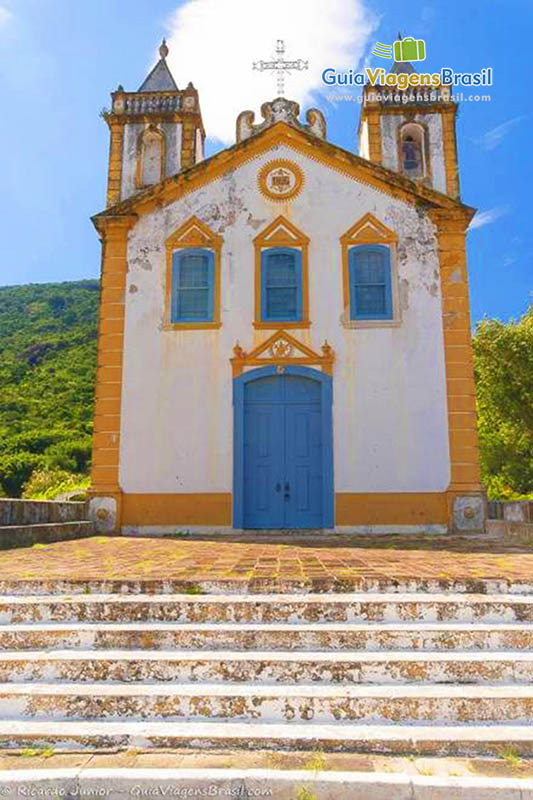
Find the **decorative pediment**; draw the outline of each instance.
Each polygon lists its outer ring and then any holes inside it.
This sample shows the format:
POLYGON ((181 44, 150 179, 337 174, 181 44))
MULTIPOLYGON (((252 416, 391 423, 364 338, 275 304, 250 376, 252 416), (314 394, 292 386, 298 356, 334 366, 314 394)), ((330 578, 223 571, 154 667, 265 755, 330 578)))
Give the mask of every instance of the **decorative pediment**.
POLYGON ((261 114, 263 122, 255 124, 255 115, 253 111, 247 110, 240 113, 236 122, 237 143, 257 134, 281 121, 295 128, 311 134, 321 139, 326 139, 326 121, 324 115, 319 109, 313 108, 309 109, 306 114, 306 125, 299 122, 300 106, 295 102, 279 97, 272 101, 263 103, 261 107, 261 114))
POLYGON ((213 232, 209 227, 195 216, 193 216, 187 221, 167 239, 165 243, 167 250, 174 250, 179 248, 196 247, 219 248, 221 244, 221 237, 213 232))
POLYGON ((240 375, 246 367, 256 367, 273 365, 279 367, 281 372, 284 365, 315 366, 320 366, 323 372, 331 374, 334 360, 334 351, 326 340, 321 347, 321 353, 316 352, 283 330, 278 330, 261 344, 249 353, 245 352, 237 341, 233 351, 234 355, 231 360, 234 378, 240 375))
POLYGON ((254 245, 261 247, 275 247, 279 246, 286 247, 302 247, 307 246, 309 242, 309 238, 298 229, 284 216, 280 215, 261 232, 254 239, 254 245))
POLYGON ((377 244, 387 244, 397 242, 397 234, 388 228, 382 223, 371 213, 366 213, 340 238, 341 244, 348 245, 377 244))

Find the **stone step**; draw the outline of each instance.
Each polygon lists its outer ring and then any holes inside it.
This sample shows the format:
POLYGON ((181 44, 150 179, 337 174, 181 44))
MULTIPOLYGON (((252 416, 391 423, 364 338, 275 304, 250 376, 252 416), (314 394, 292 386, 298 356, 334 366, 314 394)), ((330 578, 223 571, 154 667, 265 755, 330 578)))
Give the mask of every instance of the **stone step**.
POLYGON ((95 721, 62 721, 60 726, 57 721, 0 721, 0 748, 51 747, 59 751, 90 750, 95 748, 126 749, 178 748, 209 749, 246 749, 297 750, 408 755, 461 755, 468 756, 501 755, 502 750, 524 756, 533 756, 533 725, 488 724, 466 725, 365 725, 352 723, 323 725, 310 722, 290 724, 217 722, 162 722, 130 721, 112 722, 99 719, 95 721))
MULTIPOLYGON (((4 770, 0 776, 0 794, 9 797, 104 797, 108 800, 121 800, 125 797, 201 797, 274 798, 278 800, 294 800, 298 798, 312 798, 316 800, 497 800, 533 800, 533 780, 521 778, 499 778, 480 776, 458 776, 427 775, 383 772, 333 771, 312 771, 303 769, 241 768, 116 768, 97 769, 91 766, 79 768, 44 768, 29 770, 4 770)), ((156 763, 160 754, 151 755, 156 763)))
POLYGON ((167 621, 196 623, 235 622, 289 623, 312 622, 488 622, 533 622, 533 595, 403 594, 377 594, 354 593, 350 594, 268 595, 142 595, 0 596, 0 624, 53 621, 57 622, 78 621, 167 621))
POLYGON ((443 579, 374 577, 362 575, 340 579, 334 576, 300 579, 281 577, 270 578, 202 579, 196 581, 177 578, 121 579, 19 579, 0 578, 0 595, 53 595, 118 594, 147 595, 185 594, 192 592, 214 595, 283 594, 307 595, 314 593, 327 594, 363 592, 367 595, 379 593, 395 594, 438 593, 523 595, 533 594, 533 581, 516 581, 500 578, 443 579))
POLYGON ((136 622, 52 623, 24 623, 0 626, 0 650, 105 649, 138 649, 157 650, 180 649, 240 650, 301 651, 327 651, 360 650, 364 651, 399 650, 420 651, 533 650, 533 626, 526 623, 371 623, 264 624, 260 623, 199 623, 194 625, 185 623, 136 622))
POLYGON ((248 685, 234 686, 210 684, 134 685, 40 684, 5 684, 0 684, 0 720, 40 719, 45 720, 101 719, 106 720, 212 720, 259 721, 271 723, 313 721, 313 725, 353 722, 368 724, 401 723, 405 725, 431 723, 506 723, 531 724, 533 720, 533 686, 378 686, 336 686, 312 685, 266 686, 248 685))
POLYGON ((66 650, 49 652, 17 651, 0 653, 0 681, 17 683, 55 680, 74 682, 81 681, 93 684, 103 681, 138 682, 244 683, 249 682, 260 684, 292 683, 301 681, 358 684, 454 683, 459 684, 509 683, 526 684, 533 681, 533 651, 469 652, 405 652, 383 651, 371 653, 356 651, 321 652, 229 651, 151 651, 147 650, 83 651, 66 650))
POLYGON ((93 535, 95 531, 93 521, 77 521, 42 523, 36 524, 0 526, 0 550, 31 546, 38 543, 50 543, 88 537, 93 535))

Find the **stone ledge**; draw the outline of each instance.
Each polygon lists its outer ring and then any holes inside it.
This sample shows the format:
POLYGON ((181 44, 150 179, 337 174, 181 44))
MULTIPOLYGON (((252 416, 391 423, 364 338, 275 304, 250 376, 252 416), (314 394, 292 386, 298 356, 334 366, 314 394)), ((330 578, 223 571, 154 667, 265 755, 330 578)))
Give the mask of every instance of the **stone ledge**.
POLYGON ((0 526, 6 526, 11 525, 15 526, 78 521, 86 519, 86 502, 32 500, 12 498, 0 498, 0 526))
POLYGON ((499 800, 504 797, 508 800, 531 800, 533 796, 533 781, 525 779, 473 777, 444 777, 391 774, 383 772, 313 772, 309 770, 237 769, 128 769, 69 768, 65 769, 23 770, 5 771, 0 779, 3 797, 17 797, 20 787, 53 796, 54 790, 61 796, 104 796, 110 800, 131 796, 194 796, 194 791, 211 787, 212 796, 228 796, 233 791, 236 797, 271 797, 277 800, 292 800, 299 795, 324 800, 388 800, 499 800))
POLYGON ((22 547, 28 547, 38 543, 51 543, 88 537, 94 535, 94 526, 92 522, 83 520, 76 521, 18 525, 13 524, 0 527, 0 551, 22 547))

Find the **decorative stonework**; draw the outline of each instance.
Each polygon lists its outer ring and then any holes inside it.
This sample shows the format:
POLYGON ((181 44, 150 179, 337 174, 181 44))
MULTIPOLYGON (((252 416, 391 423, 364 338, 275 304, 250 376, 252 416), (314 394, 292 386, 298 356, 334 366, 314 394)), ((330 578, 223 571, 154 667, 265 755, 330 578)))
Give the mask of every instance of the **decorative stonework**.
POLYGON ((258 182, 259 188, 262 194, 270 199, 278 201, 285 201, 294 197, 300 192, 304 182, 304 176, 300 167, 295 163, 291 161, 283 159, 278 159, 269 162, 262 167, 258 175, 258 182))
POLYGON ((236 132, 236 139, 238 143, 250 137, 279 122, 284 122, 298 129, 311 134, 321 139, 326 139, 326 123, 324 115, 319 109, 313 108, 308 110, 306 114, 306 125, 299 122, 300 107, 298 103, 279 97, 272 101, 264 103, 261 107, 262 123, 254 124, 255 116, 253 111, 247 110, 240 113, 237 119, 236 132))
POLYGON ((325 373, 332 374, 334 358, 334 351, 326 340, 321 347, 321 354, 315 351, 292 336, 287 331, 278 330, 260 345, 249 353, 245 352, 238 341, 234 346, 231 360, 234 378, 241 375, 244 369, 250 367, 271 366, 282 367, 287 365, 310 366, 319 366, 325 373))
POLYGON ((456 532, 483 533, 485 530, 486 508, 485 498, 480 494, 479 495, 461 496, 456 496, 453 501, 452 518, 453 530, 456 532))

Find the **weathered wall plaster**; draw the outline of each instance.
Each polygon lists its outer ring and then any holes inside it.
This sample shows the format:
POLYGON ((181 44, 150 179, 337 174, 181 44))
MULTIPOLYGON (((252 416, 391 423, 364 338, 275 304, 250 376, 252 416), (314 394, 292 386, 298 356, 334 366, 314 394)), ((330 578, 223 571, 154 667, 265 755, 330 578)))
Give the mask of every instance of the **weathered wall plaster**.
POLYGON ((254 331, 254 236, 281 213, 310 238, 309 258, 310 330, 292 332, 317 350, 326 338, 335 350, 334 385, 334 454, 336 492, 444 492, 449 482, 449 462, 445 374, 438 258, 432 225, 418 209, 285 147, 277 147, 172 204, 141 217, 129 237, 121 429, 120 484, 126 493, 232 492, 232 375, 229 361, 236 340, 248 351, 268 337, 272 331, 254 331), (398 276, 401 288, 402 318, 399 327, 346 329, 339 323, 343 308, 340 237, 367 211, 398 233, 398 276), (222 237, 222 326, 219 330, 163 331, 165 276, 165 240, 194 213, 222 237), (305 189, 288 205, 267 200, 257 189, 257 172, 271 158, 290 158, 305 171, 305 189))

